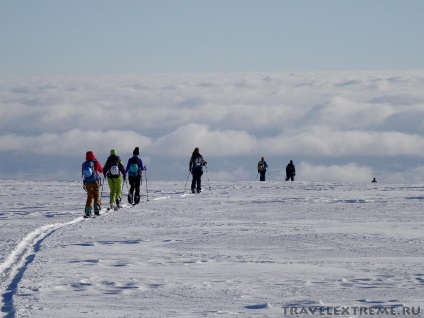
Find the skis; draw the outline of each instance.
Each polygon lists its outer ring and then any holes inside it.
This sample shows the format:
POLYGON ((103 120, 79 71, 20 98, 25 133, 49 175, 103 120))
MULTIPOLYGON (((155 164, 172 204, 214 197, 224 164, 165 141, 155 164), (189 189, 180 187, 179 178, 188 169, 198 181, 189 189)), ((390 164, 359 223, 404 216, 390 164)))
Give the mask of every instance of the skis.
POLYGON ((99 214, 92 213, 89 215, 84 214, 83 217, 83 218, 87 219, 92 218, 96 218, 94 217, 100 216, 100 212, 99 214))
POLYGON ((93 215, 93 213, 89 215, 84 214, 83 217, 84 218, 95 218, 100 216, 101 215, 102 215, 108 211, 107 209, 101 209, 99 213, 98 214, 94 213, 93 215))
POLYGON ((112 207, 102 208, 99 214, 98 215, 94 214, 91 214, 88 216, 84 214, 83 217, 88 219, 91 218, 95 218, 100 216, 110 211, 117 211, 121 209, 128 209, 132 208, 137 205, 143 202, 147 202, 145 201, 141 201, 138 203, 132 203, 134 204, 129 203, 127 204, 125 203, 121 205, 112 207))

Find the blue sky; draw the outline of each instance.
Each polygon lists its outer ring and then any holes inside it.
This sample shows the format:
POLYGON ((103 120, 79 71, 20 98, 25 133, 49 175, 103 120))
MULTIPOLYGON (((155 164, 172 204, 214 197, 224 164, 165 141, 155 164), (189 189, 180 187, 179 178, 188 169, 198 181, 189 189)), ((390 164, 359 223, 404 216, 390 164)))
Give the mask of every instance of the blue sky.
POLYGON ((256 72, 377 70, 398 69, 422 69, 424 52, 423 32, 424 28, 424 2, 420 0, 307 0, 267 0, 263 1, 241 0, 166 0, 144 1, 75 0, 71 1, 42 0, 38 1, 1 1, 0 20, 0 71, 2 75, 25 74, 118 74, 216 72, 256 72))

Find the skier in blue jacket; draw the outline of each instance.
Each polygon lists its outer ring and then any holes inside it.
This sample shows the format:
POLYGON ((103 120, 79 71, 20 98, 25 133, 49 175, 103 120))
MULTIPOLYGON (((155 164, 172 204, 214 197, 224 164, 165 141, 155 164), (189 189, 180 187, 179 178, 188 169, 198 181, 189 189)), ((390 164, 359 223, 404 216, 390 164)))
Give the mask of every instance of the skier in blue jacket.
POLYGON ((264 157, 261 157, 261 159, 258 163, 257 170, 258 168, 258 172, 260 175, 260 181, 265 181, 265 177, 268 166, 267 162, 264 159, 264 157))

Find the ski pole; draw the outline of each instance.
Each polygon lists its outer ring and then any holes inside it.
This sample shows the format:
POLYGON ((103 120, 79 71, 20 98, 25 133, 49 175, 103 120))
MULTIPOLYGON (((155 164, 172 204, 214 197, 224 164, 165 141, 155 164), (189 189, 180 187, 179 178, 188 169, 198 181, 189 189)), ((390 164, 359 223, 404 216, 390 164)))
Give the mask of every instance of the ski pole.
POLYGON ((189 178, 190 172, 189 170, 188 174, 184 189, 184 192, 185 194, 186 186, 189 178))
POLYGON ((205 166, 206 170, 207 177, 208 181, 209 191, 211 191, 210 182, 208 172, 207 166, 205 166))
POLYGON ((102 197, 103 189, 103 183, 105 182, 102 182, 101 176, 99 179, 101 187, 101 193, 100 197, 102 197))
POLYGON ((148 194, 147 178, 147 167, 145 164, 144 169, 145 173, 146 185, 146 201, 149 201, 148 194))
POLYGON ((101 192, 99 200, 100 198, 100 204, 103 204, 101 203, 102 199, 103 187, 103 183, 105 182, 102 182, 102 178, 100 176, 99 180, 101 187, 101 192))
POLYGON ((121 194, 123 194, 123 191, 124 185, 126 182, 126 178, 125 178, 123 183, 122 184, 121 194))

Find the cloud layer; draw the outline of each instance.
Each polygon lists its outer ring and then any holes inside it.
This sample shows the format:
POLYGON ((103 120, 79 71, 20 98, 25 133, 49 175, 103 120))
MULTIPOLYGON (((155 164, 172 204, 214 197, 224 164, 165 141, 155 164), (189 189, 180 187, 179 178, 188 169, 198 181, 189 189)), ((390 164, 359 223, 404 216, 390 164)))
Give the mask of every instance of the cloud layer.
MULTIPOLYGON (((18 77, 0 77, 0 152, 6 157, 32 156, 35 170, 38 161, 56 158, 71 162, 82 160, 86 150, 94 150, 105 162, 109 149, 116 148, 125 160, 130 156, 134 147, 139 146, 142 150, 142 157, 150 164, 156 179, 178 178, 175 171, 170 174, 163 165, 164 160, 170 169, 186 169, 188 158, 195 147, 200 147, 203 154, 211 160, 211 175, 218 179, 251 179, 250 171, 260 156, 264 155, 277 162, 270 164, 284 173, 285 162, 291 159, 302 164, 305 173, 300 174, 304 180, 322 179, 324 175, 334 180, 366 181, 377 172, 392 169, 390 158, 395 162, 399 173, 408 169, 420 169, 420 162, 424 156, 424 71, 387 71, 381 72, 325 73, 266 73, 214 74, 151 74, 128 76, 54 77, 50 76, 18 77), (408 166, 400 168, 398 163, 407 157, 408 166), (378 163, 383 157, 385 162, 383 169, 378 163), (354 163, 358 157, 362 164, 354 163)), ((77 167, 65 166, 50 174, 72 177, 71 171, 77 167)), ((0 166, 3 177, 7 177, 7 171, 11 163, 5 162, 0 166)))

